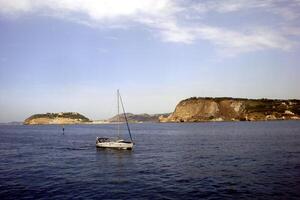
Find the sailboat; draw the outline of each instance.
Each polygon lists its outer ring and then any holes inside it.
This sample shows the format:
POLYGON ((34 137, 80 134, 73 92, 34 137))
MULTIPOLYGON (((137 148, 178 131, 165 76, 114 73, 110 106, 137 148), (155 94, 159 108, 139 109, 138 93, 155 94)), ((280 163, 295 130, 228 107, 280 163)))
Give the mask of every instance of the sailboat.
POLYGON ((118 137, 116 138, 101 138, 97 137, 96 140, 96 147, 103 148, 109 148, 122 149, 126 149, 130 150, 132 149, 134 144, 133 141, 129 125, 128 121, 121 96, 119 90, 117 90, 117 102, 118 112, 117 119, 118 117, 117 124, 117 129, 118 137), (120 103, 121 103, 123 114, 125 119, 128 132, 130 137, 130 141, 126 141, 120 137, 120 112, 120 103))

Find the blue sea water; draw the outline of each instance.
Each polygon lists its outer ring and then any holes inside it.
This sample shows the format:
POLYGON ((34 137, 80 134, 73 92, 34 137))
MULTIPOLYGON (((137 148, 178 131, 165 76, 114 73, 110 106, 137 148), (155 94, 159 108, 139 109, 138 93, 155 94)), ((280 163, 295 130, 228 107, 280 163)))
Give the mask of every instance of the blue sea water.
MULTIPOLYGON (((95 144, 96 136, 116 136, 116 125, 75 125, 65 126, 65 135, 62 134, 62 127, 54 125, 32 126, 0 126, 0 199, 300 199, 300 121, 274 121, 272 122, 219 122, 170 124, 148 123, 131 125, 133 135, 136 145, 132 151, 124 150, 96 149, 95 144)), ((128 135, 124 126, 124 136, 128 135)))

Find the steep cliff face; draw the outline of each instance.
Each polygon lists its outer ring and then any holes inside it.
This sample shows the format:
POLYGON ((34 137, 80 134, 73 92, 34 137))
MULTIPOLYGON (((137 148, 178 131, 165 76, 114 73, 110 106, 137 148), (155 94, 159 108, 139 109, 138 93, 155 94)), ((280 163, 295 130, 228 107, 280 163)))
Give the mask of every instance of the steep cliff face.
POLYGON ((293 119, 300 119, 300 100, 288 100, 250 99, 226 98, 198 98, 194 97, 182 101, 176 106, 175 110, 172 114, 167 117, 160 117, 159 120, 161 122, 188 122, 211 121, 242 121, 247 120, 251 121, 260 120, 293 119))
POLYGON ((74 124, 85 123, 90 122, 90 120, 84 116, 78 113, 74 112, 68 112, 64 113, 63 112, 59 113, 55 113, 37 114, 33 115, 25 120, 24 123, 25 125, 29 125, 48 124, 74 124))

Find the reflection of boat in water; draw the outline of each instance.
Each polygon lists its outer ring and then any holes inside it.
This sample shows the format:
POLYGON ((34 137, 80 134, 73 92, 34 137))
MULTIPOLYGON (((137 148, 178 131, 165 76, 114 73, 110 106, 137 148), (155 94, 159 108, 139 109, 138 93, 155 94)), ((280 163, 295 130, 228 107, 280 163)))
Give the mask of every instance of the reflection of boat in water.
POLYGON ((118 138, 101 138, 97 137, 96 140, 96 147, 102 148, 106 148, 125 149, 132 149, 133 147, 133 142, 130 129, 127 118, 123 103, 122 98, 119 92, 119 90, 117 90, 117 95, 118 113, 118 125, 117 123, 118 129, 118 138), (120 138, 120 121, 119 106, 119 102, 121 102, 123 113, 130 138, 130 141, 126 141, 120 138))

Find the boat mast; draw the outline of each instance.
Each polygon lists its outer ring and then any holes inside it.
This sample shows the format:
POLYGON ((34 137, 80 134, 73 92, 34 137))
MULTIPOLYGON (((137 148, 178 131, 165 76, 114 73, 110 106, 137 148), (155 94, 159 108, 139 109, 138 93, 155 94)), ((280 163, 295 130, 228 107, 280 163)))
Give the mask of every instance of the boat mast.
POLYGON ((121 95, 119 93, 120 92, 118 92, 121 104, 123 111, 126 122, 127 127, 131 141, 132 143, 133 141, 130 129, 127 118, 123 103, 121 95))
POLYGON ((118 139, 120 139, 120 122, 119 107, 119 88, 117 91, 117 127, 118 139))

